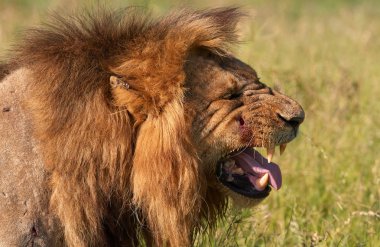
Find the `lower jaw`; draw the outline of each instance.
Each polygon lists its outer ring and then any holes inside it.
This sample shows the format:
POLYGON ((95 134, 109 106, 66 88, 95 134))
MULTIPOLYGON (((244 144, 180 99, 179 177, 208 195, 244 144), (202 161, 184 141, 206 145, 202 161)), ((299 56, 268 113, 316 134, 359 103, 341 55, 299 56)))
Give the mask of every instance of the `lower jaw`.
POLYGON ((221 165, 218 165, 216 171, 218 182, 221 185, 219 186, 224 188, 224 192, 230 195, 235 195, 235 197, 243 198, 248 201, 249 200, 261 200, 269 196, 271 189, 269 185, 263 190, 261 191, 256 190, 250 183, 251 182, 247 181, 246 186, 246 188, 239 188, 232 183, 228 182, 224 176, 227 174, 223 174, 221 165))
POLYGON ((232 200, 232 204, 234 207, 241 208, 251 208, 256 206, 264 200, 266 198, 253 198, 247 197, 243 195, 237 193, 228 188, 222 184, 223 183, 218 182, 217 187, 219 191, 220 191, 225 195, 232 200))

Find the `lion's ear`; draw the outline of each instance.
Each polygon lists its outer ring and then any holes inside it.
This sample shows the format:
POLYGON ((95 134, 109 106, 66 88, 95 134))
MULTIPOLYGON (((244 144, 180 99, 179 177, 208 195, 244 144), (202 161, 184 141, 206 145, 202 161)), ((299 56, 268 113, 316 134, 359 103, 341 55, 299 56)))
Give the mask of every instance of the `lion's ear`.
POLYGON ((125 90, 128 90, 130 87, 128 83, 121 78, 119 78, 115 76, 110 76, 110 84, 112 88, 121 88, 125 90))
POLYGON ((189 241, 191 234, 191 227, 195 224, 194 219, 198 218, 197 214, 200 210, 201 194, 200 190, 202 183, 198 168, 198 159, 190 137, 189 133, 187 132, 190 128, 185 121, 181 102, 175 101, 167 106, 162 114, 156 117, 150 115, 139 129, 139 135, 137 139, 132 171, 133 200, 137 207, 142 210, 147 217, 147 221, 158 243, 169 243, 169 246, 186 246, 190 245, 189 241))
POLYGON ((140 123, 141 122, 146 119, 147 113, 147 103, 143 95, 137 91, 131 88, 129 84, 122 78, 114 76, 110 76, 110 80, 111 92, 113 97, 113 101, 114 105, 118 107, 122 107, 126 108, 129 113, 135 118, 136 122, 140 123))

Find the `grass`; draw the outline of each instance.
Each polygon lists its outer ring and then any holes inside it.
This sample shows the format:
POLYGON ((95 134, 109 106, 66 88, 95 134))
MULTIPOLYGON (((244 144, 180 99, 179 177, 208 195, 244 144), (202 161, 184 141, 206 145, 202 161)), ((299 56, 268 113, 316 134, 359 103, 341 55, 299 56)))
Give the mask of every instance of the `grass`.
MULTIPOLYGON (((238 1, 252 15, 241 26, 243 42, 236 50, 237 55, 256 69, 263 81, 295 98, 304 106, 306 117, 299 136, 289 147, 283 156, 276 155, 274 159, 282 164, 284 187, 279 191, 273 194, 260 206, 254 209, 238 210, 231 208, 226 220, 220 223, 215 235, 201 235, 197 241, 197 246, 380 246, 380 100, 380 1, 303 1, 297 0, 271 1, 238 1)), ((23 0, 13 1, 0 0, 0 55, 4 53, 20 29, 43 18, 46 8, 73 7, 79 5, 72 1, 23 0)), ((139 5, 146 6, 158 15, 180 2, 161 1, 140 1, 139 5)), ((231 1, 222 2, 215 0, 205 6, 205 1, 192 1, 191 7, 199 7, 229 5, 231 1)), ((127 5, 117 1, 112 1, 115 6, 127 5)), ((139 4, 136 0, 126 4, 139 4)))

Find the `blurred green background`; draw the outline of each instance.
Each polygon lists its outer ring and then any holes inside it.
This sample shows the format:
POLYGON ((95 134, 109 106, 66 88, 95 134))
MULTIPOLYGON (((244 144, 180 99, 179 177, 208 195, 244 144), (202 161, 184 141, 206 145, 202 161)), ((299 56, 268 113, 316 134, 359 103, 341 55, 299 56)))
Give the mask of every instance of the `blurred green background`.
MULTIPOLYGON (((221 221, 215 234, 199 235, 196 245, 202 246, 380 246, 380 46, 380 1, 349 1, 337 0, 303 1, 299 0, 235 1, 222 0, 196 1, 109 1, 103 4, 118 7, 134 5, 146 7, 156 15, 164 14, 174 7, 189 6, 195 8, 216 7, 230 5, 240 6, 251 15, 239 27, 242 43, 234 49, 237 56, 255 68, 263 81, 298 100, 304 107, 307 119, 302 126, 299 137, 289 145, 283 156, 276 155, 273 161, 281 163, 284 184, 281 190, 272 194, 262 205, 254 209, 238 210, 231 208, 226 219, 221 221)), ((4 55, 23 29, 44 20, 49 10, 69 11, 84 6, 96 6, 100 1, 48 0, 0 0, 0 55, 4 55)))

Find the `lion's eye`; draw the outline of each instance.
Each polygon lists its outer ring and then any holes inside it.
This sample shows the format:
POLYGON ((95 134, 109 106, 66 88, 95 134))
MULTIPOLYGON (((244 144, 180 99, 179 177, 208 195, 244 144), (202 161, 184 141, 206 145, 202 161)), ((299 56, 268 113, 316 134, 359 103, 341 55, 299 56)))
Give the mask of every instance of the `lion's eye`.
POLYGON ((222 98, 231 100, 239 98, 242 94, 241 92, 238 92, 234 93, 230 93, 224 96, 224 97, 222 98))

